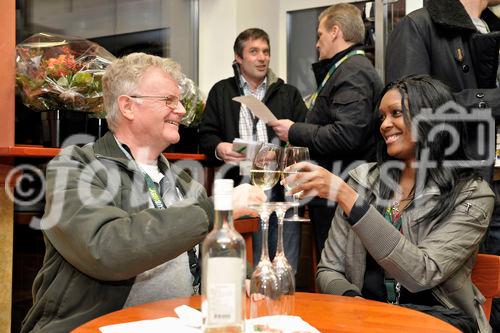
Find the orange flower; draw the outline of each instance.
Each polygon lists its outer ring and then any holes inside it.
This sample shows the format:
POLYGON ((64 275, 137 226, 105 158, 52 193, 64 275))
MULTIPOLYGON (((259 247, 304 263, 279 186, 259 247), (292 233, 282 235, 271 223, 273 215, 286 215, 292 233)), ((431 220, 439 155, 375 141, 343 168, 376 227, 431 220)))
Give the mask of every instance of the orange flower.
POLYGON ((73 55, 71 54, 62 54, 55 58, 51 58, 47 60, 47 74, 53 76, 58 77, 62 77, 70 74, 77 69, 77 64, 73 55))

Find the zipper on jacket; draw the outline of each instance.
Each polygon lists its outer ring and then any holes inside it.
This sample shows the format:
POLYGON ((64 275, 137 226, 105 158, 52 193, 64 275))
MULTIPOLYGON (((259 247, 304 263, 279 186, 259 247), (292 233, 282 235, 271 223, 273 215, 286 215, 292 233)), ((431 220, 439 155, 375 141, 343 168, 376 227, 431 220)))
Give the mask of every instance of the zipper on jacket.
POLYGON ((453 308, 454 307, 453 304, 439 295, 440 291, 439 287, 435 287, 437 288, 433 288, 431 292, 434 297, 444 306, 449 309, 453 308))
POLYGON ((103 155, 96 153, 95 155, 96 159, 102 160, 106 160, 114 163, 118 165, 124 169, 131 172, 135 173, 139 173, 141 171, 137 169, 130 169, 128 165, 117 159, 113 158, 103 155))

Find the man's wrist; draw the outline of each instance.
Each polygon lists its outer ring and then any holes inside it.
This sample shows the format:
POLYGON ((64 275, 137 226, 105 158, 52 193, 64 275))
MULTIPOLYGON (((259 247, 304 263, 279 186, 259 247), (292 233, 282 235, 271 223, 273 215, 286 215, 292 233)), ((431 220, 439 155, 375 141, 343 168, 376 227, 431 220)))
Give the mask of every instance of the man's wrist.
POLYGON ((214 154, 217 160, 223 161, 223 160, 218 154, 216 149, 214 153, 214 154))
POLYGON ((221 141, 218 145, 217 143, 214 153, 215 157, 217 160, 223 161, 225 160, 221 157, 220 156, 218 153, 218 148, 221 143, 222 145, 222 143, 221 141))

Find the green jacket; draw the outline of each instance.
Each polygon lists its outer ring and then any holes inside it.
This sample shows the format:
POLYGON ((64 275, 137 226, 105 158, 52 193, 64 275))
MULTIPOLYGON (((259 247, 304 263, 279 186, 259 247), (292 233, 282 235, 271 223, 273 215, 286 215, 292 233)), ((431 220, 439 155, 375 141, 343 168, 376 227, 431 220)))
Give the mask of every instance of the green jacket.
MULTIPOLYGON (((448 218, 440 222, 434 220, 416 223, 417 219, 425 214, 434 206, 438 204, 437 197, 439 193, 437 186, 427 186, 421 195, 414 199, 414 208, 402 212, 402 233, 388 223, 373 205, 367 212, 352 228, 340 207, 336 211, 317 271, 317 282, 322 292, 341 295, 350 290, 361 293, 364 280, 366 257, 366 250, 393 277, 412 293, 431 288, 433 294, 442 305, 449 308, 458 307, 477 321, 481 332, 490 332, 491 330, 482 308, 485 299, 471 281, 471 272, 476 260, 479 245, 487 230, 493 209, 494 201, 494 194, 486 182, 477 180, 466 184, 456 201, 455 209, 448 218)), ((349 184, 371 203, 377 201, 380 177, 379 170, 375 163, 361 165, 350 172, 349 184)))
POLYGON ((72 146, 65 149, 49 163, 47 170, 46 207, 41 224, 45 238, 46 250, 43 265, 36 277, 33 286, 34 303, 24 320, 21 332, 66 332, 96 317, 122 308, 137 275, 176 257, 201 242, 213 223, 213 204, 200 184, 194 181, 184 172, 168 164, 167 160, 161 155, 159 162, 160 169, 171 168, 176 178, 177 185, 186 199, 164 210, 148 208, 148 196, 143 174, 133 161, 128 160, 119 147, 111 133, 107 133, 104 137, 82 148, 72 146))

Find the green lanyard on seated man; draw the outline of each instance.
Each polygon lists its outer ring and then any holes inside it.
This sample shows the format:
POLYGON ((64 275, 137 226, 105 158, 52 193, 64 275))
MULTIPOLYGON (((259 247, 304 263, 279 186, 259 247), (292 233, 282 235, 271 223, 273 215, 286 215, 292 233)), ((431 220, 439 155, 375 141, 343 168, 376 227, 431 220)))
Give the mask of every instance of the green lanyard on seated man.
MULTIPOLYGON (((193 277, 193 289, 195 294, 199 294, 199 289, 201 280, 201 276, 199 263, 195 248, 193 248, 187 251, 189 261, 189 268, 191 273, 193 277)), ((151 178, 148 174, 144 173, 145 179, 148 189, 150 195, 154 205, 158 209, 166 209, 167 207, 162 198, 159 192, 156 184, 151 178)), ((174 185, 175 192, 177 199, 182 200, 183 196, 179 189, 174 185)), ((172 188, 165 188, 163 192, 168 193, 173 197, 172 188)), ((164 178, 160 182, 161 184, 165 180, 170 186, 170 182, 167 175, 164 175, 164 178)))

